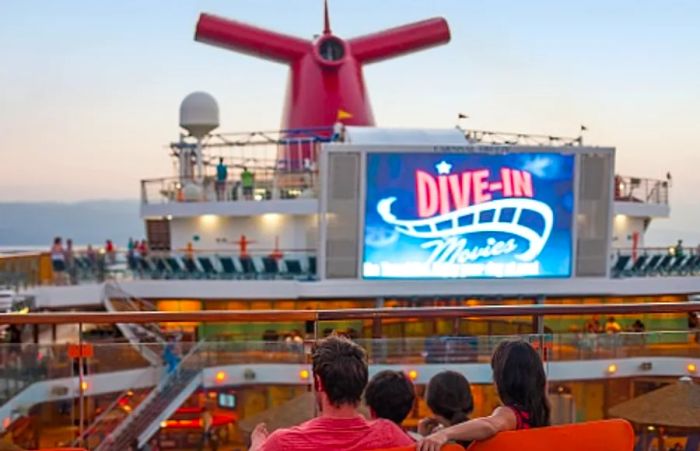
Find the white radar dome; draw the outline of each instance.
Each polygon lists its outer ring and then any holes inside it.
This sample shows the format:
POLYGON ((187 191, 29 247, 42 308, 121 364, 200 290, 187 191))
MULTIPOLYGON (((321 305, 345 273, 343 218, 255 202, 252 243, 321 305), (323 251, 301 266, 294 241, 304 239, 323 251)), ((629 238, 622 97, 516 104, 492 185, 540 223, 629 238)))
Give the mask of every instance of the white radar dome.
POLYGON ((207 93, 203 92, 194 92, 185 97, 180 106, 180 126, 186 130, 194 137, 201 138, 219 126, 219 110, 218 105, 214 97, 207 93))

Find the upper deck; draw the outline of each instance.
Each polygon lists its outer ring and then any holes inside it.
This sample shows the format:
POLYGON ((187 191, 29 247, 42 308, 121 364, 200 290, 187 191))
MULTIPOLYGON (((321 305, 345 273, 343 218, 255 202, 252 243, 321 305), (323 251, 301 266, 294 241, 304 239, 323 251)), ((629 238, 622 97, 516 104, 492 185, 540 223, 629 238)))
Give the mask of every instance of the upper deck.
MULTIPOLYGON (((582 145, 582 139, 551 136, 466 130, 461 137, 452 130, 432 135, 420 130, 368 129, 348 127, 342 134, 332 135, 332 130, 327 128, 211 134, 201 143, 203 174, 195 176, 197 142, 191 138, 182 136, 180 140, 169 145, 175 175, 141 180, 141 216, 145 218, 164 216, 193 216, 205 214, 252 215, 273 212, 285 213, 298 211, 302 214, 314 212, 315 202, 303 202, 319 198, 319 154, 324 143, 337 142, 351 142, 354 134, 363 142, 408 144, 439 143, 447 137, 448 144, 510 146, 524 145, 535 147, 574 147, 582 145), (254 187, 252 196, 245 196, 242 189, 241 176, 245 168, 253 174, 254 187), (228 171, 226 180, 217 184, 217 165, 221 157, 228 171), (288 200, 302 201, 292 203, 288 200)), ((615 175, 615 214, 635 216, 666 217, 669 213, 669 180, 665 180, 615 175)))

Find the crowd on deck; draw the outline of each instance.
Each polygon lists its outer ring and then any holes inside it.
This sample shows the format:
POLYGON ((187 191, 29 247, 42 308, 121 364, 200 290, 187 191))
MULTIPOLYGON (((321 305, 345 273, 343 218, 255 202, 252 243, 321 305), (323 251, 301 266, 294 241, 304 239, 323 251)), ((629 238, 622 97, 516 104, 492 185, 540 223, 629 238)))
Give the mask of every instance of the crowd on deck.
POLYGON ((415 389, 409 377, 402 372, 383 370, 369 380, 366 354, 364 349, 348 338, 331 334, 317 343, 312 351, 312 372, 319 416, 299 425, 268 432, 265 424, 259 424, 251 434, 251 450, 255 451, 332 449, 337 450, 363 450, 407 446, 414 446, 421 451, 437 451, 446 442, 456 442, 464 445, 476 440, 483 440, 503 431, 542 427, 550 424, 550 408, 546 394, 546 377, 542 361, 536 350, 528 343, 517 340, 501 342, 494 352, 491 361, 494 382, 502 405, 496 408, 490 416, 470 419, 474 404, 469 382, 461 373, 446 371, 437 374, 428 383, 425 398, 433 415, 420 421, 417 433, 404 430, 401 425, 412 409, 416 399, 415 389), (363 397, 373 419, 367 420, 357 411, 363 397))
MULTIPOLYGON (((81 271, 87 271, 99 278, 103 278, 108 265, 113 265, 117 263, 117 248, 111 239, 107 239, 102 248, 95 248, 92 244, 88 244, 84 250, 78 251, 74 248, 73 241, 69 238, 65 240, 65 247, 62 237, 55 237, 50 250, 52 268, 55 285, 78 284, 79 275, 81 271)), ((131 268, 137 260, 148 255, 150 251, 147 240, 135 240, 130 237, 127 247, 127 262, 131 268)))

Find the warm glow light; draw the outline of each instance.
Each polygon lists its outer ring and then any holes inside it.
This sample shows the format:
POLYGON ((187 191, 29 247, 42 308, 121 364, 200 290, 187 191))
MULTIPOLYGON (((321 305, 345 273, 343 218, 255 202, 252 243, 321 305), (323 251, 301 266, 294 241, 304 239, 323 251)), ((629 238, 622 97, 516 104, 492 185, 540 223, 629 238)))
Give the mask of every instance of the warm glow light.
POLYGON ((210 214, 206 214, 199 217, 202 226, 211 226, 215 225, 218 221, 218 216, 216 215, 210 214))
POLYGON ((304 369, 302 370, 300 370, 299 375, 302 380, 306 380, 309 378, 310 374, 308 370, 304 369))
POLYGON ((687 371, 690 373, 694 373, 697 371, 697 367, 696 364, 692 363, 689 363, 687 366, 687 371))
POLYGON ((226 378, 226 373, 223 371, 218 371, 215 376, 215 380, 218 382, 223 382, 226 378))
POLYGON ((418 372, 415 370, 412 370, 408 371, 408 376, 411 381, 415 381, 418 377, 418 372))
POLYGON ((607 368, 608 375, 609 374, 613 374, 617 372, 618 368, 616 364, 610 364, 607 368))
POLYGON ((128 405, 124 405, 123 408, 124 411, 126 412, 130 412, 132 411, 132 407, 128 405))
POLYGON ((6 417, 3 421, 3 429, 8 429, 11 423, 11 421, 10 417, 6 417))
POLYGON ((167 421, 161 421, 160 426, 162 428, 166 428, 168 425, 167 421))
POLYGON ((126 392, 127 396, 133 396, 134 394, 134 392, 130 390, 126 392))
POLYGON ((87 381, 82 381, 80 385, 81 390, 84 391, 88 390, 89 386, 89 385, 87 381))
POLYGON ((211 399, 215 399, 217 397, 217 393, 213 391, 209 391, 211 392, 208 392, 208 397, 211 399))
POLYGON ((261 216, 263 222, 269 225, 273 225, 277 224, 280 220, 282 216, 280 214, 274 213, 266 213, 261 216))
POLYGON ((649 426, 646 428, 650 431, 656 430, 655 429, 655 427, 653 426, 649 426))

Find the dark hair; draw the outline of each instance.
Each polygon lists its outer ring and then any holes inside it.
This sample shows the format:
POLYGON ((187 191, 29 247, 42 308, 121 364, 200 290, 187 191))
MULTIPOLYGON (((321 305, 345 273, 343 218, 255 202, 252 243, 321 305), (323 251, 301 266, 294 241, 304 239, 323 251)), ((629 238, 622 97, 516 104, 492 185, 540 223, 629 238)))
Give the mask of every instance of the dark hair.
POLYGON ((365 402, 374 412, 377 417, 390 420, 400 426, 413 407, 415 399, 415 390, 413 384, 403 372, 399 371, 384 370, 376 374, 370 381, 366 388, 364 396, 365 402))
POLYGON ((312 367, 314 376, 318 376, 331 405, 338 407, 344 404, 358 405, 368 380, 368 366, 364 349, 346 338, 332 335, 327 338, 318 341, 314 348, 312 355, 312 367))
POLYGON ((499 344, 493 354, 491 362, 493 377, 500 399, 505 406, 517 408, 527 413, 531 427, 541 427, 550 425, 550 407, 546 392, 546 378, 542 361, 539 355, 531 345, 523 341, 517 340, 506 340, 499 344))
POLYGON ((54 244, 60 244, 62 240, 61 237, 55 237, 54 240, 54 244))
POLYGON ((426 388, 426 401, 432 412, 443 417, 449 421, 450 425, 457 424, 468 420, 473 410, 474 406, 470 385, 466 377, 460 373, 453 371, 444 371, 437 374, 431 378, 426 388))

